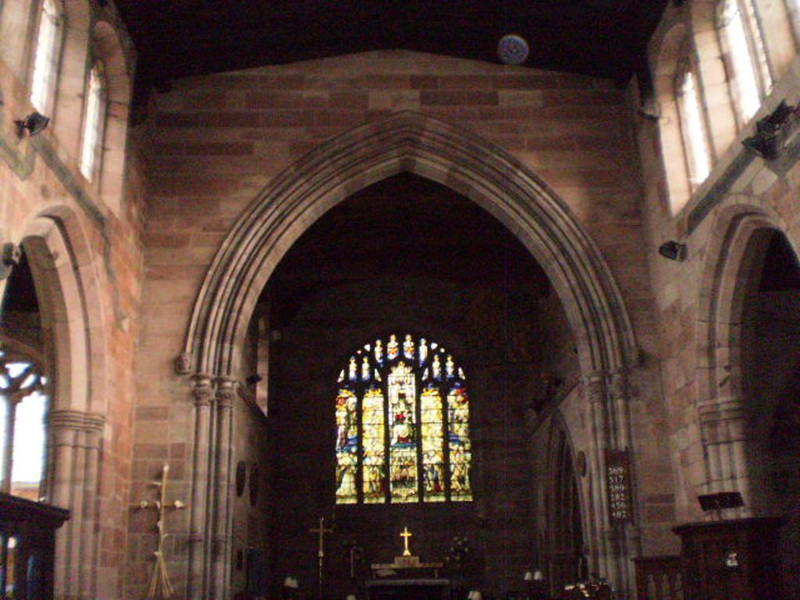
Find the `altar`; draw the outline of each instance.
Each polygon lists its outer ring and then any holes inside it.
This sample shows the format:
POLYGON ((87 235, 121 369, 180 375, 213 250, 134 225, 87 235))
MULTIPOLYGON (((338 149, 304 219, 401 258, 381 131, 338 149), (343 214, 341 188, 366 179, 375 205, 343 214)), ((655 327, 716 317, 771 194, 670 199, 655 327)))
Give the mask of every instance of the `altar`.
POLYGON ((450 580, 439 578, 439 572, 444 564, 440 562, 423 563, 418 556, 411 555, 408 542, 411 534, 406 527, 400 535, 404 538, 405 548, 402 556, 395 556, 393 563, 379 563, 371 565, 373 578, 365 583, 366 600, 449 600, 450 594, 450 580))
POLYGON ((365 586, 367 600, 449 600, 450 582, 446 579, 378 579, 366 581, 365 586))

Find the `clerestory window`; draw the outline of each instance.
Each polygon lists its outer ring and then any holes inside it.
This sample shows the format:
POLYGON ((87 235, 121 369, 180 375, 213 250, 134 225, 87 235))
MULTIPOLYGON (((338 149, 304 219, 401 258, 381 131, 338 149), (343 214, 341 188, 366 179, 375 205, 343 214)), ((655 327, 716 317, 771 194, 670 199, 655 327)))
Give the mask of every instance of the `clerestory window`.
POLYGON ((35 364, 24 359, 12 357, 4 350, 0 350, 0 459, 0 491, 38 501, 43 494, 42 484, 44 480, 46 449, 46 422, 49 406, 48 396, 43 392, 46 381, 35 364))
POLYGON ((693 190, 708 177, 710 170, 710 158, 700 96, 695 76, 691 68, 686 67, 680 70, 676 83, 676 96, 678 103, 678 112, 687 170, 690 185, 693 190))
POLYGON ((739 116, 743 122, 749 121, 759 108, 763 97, 765 97, 772 86, 772 80, 760 25, 753 0, 726 0, 722 7, 720 28, 729 59, 728 63, 731 69, 732 91, 739 116))
POLYGON ((59 50, 61 42, 62 17, 57 0, 42 0, 38 32, 36 42, 34 63, 32 76, 30 100, 32 105, 41 113, 50 114, 52 106, 58 67, 59 50))
POLYGON ((470 473, 472 456, 469 425, 469 405, 464 372, 449 352, 439 344, 407 334, 402 341, 394 333, 387 338, 375 340, 355 352, 339 376, 335 411, 336 433, 336 504, 368 504, 467 501, 473 500, 470 473))
POLYGON ((103 140, 106 112, 107 90, 102 66, 100 62, 95 62, 90 71, 86 97, 86 111, 84 121, 80 166, 80 170, 87 180, 92 180, 97 172, 101 156, 101 149, 103 140))

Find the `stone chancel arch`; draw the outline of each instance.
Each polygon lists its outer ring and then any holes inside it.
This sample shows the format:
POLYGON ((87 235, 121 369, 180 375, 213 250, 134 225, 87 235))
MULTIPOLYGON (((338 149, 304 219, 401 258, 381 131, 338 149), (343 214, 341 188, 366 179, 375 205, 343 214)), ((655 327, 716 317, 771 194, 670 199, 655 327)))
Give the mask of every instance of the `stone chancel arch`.
POLYGON ((624 369, 636 354, 633 332, 619 291, 596 246, 565 205, 542 181, 507 153, 468 132, 416 113, 404 112, 380 122, 360 127, 321 145, 283 173, 253 200, 220 248, 203 283, 193 311, 183 358, 186 370, 230 376, 240 359, 238 355, 256 300, 276 265, 295 240, 321 215, 353 193, 397 173, 410 172, 445 185, 471 199, 507 226, 523 243, 547 273, 566 310, 577 339, 580 362, 584 371, 624 369))
MULTIPOLYGON (((637 353, 633 333, 619 289, 597 247, 563 202, 521 163, 497 147, 464 130, 417 113, 405 112, 352 130, 319 146, 276 178, 247 207, 219 249, 201 287, 193 310, 184 351, 175 364, 177 372, 192 375, 195 416, 193 487, 190 523, 189 598, 212 597, 226 589, 232 509, 227 486, 230 478, 231 403, 246 333, 259 297, 272 272, 293 243, 328 210, 363 188, 405 171, 439 183, 472 200, 503 223, 522 242, 545 271, 563 305, 574 334, 595 439, 590 464, 598 474, 603 471, 603 449, 631 447, 625 370, 635 365, 637 353)), ((592 527, 597 569, 622 588, 632 580, 608 520, 603 478, 597 476, 591 494, 595 507, 592 527)))

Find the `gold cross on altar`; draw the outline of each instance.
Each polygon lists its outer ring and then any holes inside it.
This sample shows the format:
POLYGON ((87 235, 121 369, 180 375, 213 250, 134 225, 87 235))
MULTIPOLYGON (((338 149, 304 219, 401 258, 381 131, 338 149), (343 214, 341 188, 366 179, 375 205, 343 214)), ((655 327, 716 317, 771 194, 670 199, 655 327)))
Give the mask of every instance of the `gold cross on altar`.
POLYGON ((413 536, 408 530, 405 526, 403 532, 399 535, 404 538, 404 544, 405 548, 404 549, 403 556, 411 556, 409 549, 409 538, 413 536))

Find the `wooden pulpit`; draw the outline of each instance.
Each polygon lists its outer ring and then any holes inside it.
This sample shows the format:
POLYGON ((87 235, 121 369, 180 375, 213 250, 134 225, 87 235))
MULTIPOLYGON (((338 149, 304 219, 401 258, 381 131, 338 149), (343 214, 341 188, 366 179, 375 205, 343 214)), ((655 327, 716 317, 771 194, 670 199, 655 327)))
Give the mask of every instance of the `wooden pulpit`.
POLYGON ((711 522, 692 523, 673 528, 674 532, 680 536, 682 545, 681 559, 683 567, 686 600, 784 600, 781 589, 779 530, 782 520, 775 518, 751 518, 711 522))

